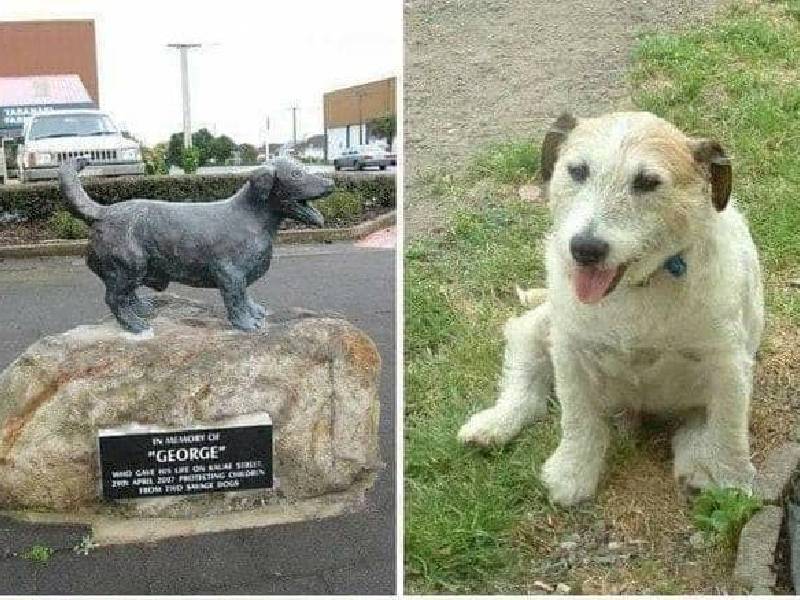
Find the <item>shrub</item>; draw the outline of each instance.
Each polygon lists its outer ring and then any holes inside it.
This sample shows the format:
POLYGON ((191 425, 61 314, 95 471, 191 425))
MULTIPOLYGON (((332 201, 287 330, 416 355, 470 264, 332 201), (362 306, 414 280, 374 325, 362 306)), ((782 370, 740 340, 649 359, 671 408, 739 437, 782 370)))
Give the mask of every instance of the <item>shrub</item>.
MULTIPOLYGON (((112 178, 88 178, 82 181, 89 195, 99 203, 107 205, 133 198, 146 198, 182 202, 205 202, 229 197, 247 181, 247 174, 227 175, 196 175, 126 177, 112 178)), ((0 213, 16 213, 29 221, 45 221, 64 207, 58 186, 55 182, 10 186, 0 186, 0 213)), ((336 173, 331 175, 336 185, 336 194, 352 194, 364 210, 394 208, 396 203, 395 177, 391 174, 362 174, 336 173)), ((342 210, 340 204, 346 201, 337 197, 332 203, 332 210, 342 210)), ((326 198, 315 203, 327 218, 325 206, 326 198)))
POLYGON ((335 222, 341 222, 349 224, 356 220, 361 213, 364 207, 362 202, 357 195, 349 191, 339 191, 337 190, 327 197, 317 202, 316 206, 324 216, 326 220, 326 225, 330 226, 335 222))
POLYGON ((54 237, 61 239, 83 239, 87 237, 89 230, 86 224, 73 216, 65 210, 57 210, 49 219, 47 224, 54 237))
POLYGON ((192 147, 184 150, 182 156, 182 167, 185 173, 191 174, 196 172, 200 164, 200 151, 196 147, 192 147))
POLYGON ((713 488, 704 491, 695 499, 693 510, 693 519, 697 528, 715 537, 718 541, 735 548, 739 533, 749 519, 761 506, 761 501, 740 490, 732 488, 719 489, 713 488))
POLYGON ((142 147, 142 156, 145 167, 146 174, 151 175, 164 175, 168 174, 168 167, 166 161, 166 154, 163 144, 158 144, 152 148, 142 147))

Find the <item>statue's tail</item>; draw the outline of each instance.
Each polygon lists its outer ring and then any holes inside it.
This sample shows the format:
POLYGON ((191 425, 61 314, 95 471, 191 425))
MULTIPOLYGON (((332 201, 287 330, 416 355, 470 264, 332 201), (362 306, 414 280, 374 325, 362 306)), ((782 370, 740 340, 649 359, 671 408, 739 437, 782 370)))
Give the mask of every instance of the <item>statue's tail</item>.
POLYGON ((86 161, 79 159, 75 161, 64 161, 59 170, 59 179, 61 191, 66 201, 67 208, 72 215, 90 224, 102 218, 105 207, 92 200, 85 191, 81 183, 77 172, 85 167, 86 161))

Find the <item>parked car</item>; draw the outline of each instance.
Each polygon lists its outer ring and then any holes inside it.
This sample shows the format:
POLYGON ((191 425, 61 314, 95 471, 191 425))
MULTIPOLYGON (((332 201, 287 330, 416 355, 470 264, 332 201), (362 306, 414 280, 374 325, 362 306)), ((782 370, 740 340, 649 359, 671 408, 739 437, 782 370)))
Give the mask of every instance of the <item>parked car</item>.
POLYGON ((391 159, 389 153, 384 149, 378 146, 368 145, 360 145, 349 149, 344 150, 340 155, 334 159, 334 167, 337 171, 344 167, 357 170, 361 170, 367 167, 379 167, 380 170, 384 170, 391 164, 391 159))
POLYGON ((35 115, 27 120, 23 129, 23 138, 17 154, 20 182, 57 178, 59 166, 62 162, 81 157, 89 160, 81 174, 94 176, 142 175, 145 170, 139 145, 136 141, 124 137, 109 115, 104 112, 92 109, 53 111, 35 115))

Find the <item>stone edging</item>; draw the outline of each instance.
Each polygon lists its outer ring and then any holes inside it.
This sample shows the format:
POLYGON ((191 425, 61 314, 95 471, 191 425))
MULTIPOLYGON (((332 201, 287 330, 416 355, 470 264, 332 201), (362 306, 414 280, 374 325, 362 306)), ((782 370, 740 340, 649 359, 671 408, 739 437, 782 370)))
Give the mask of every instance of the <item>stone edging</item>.
MULTIPOLYGON (((393 210, 368 221, 346 228, 283 230, 279 231, 278 238, 278 244, 315 243, 329 241, 355 240, 395 224, 397 211, 393 210)), ((0 259, 12 259, 54 256, 81 256, 86 254, 87 240, 57 240, 30 244, 0 246, 0 259)))
POLYGON ((800 443, 787 442, 773 450, 767 457, 754 482, 754 495, 761 499, 765 506, 751 518, 741 531, 738 546, 734 577, 736 581, 747 588, 751 593, 761 595, 772 595, 776 581, 774 566, 775 553, 784 516, 784 508, 783 504, 790 487, 792 477, 800 464, 800 443))

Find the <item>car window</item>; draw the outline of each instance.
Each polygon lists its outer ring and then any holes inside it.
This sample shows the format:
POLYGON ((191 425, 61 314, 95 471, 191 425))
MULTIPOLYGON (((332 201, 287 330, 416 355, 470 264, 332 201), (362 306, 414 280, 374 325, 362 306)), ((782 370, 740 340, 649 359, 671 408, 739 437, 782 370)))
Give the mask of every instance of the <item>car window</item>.
POLYGON ((29 139, 35 140, 58 137, 71 137, 97 135, 114 135, 119 132, 109 117, 102 114, 77 114, 75 115, 41 115, 34 118, 30 126, 29 139))

